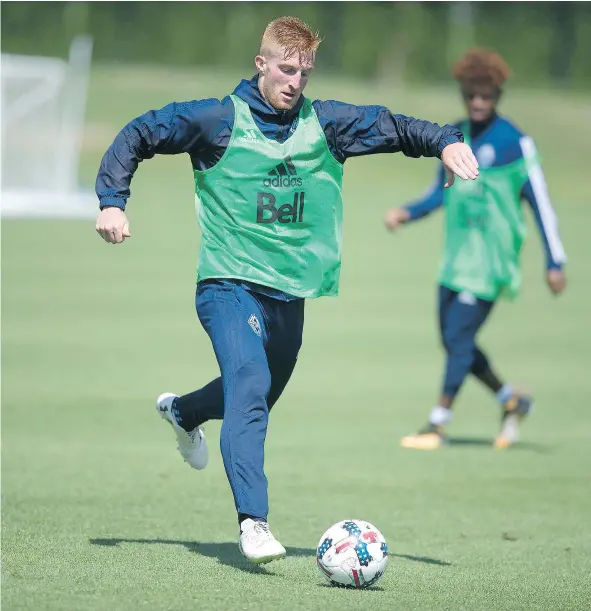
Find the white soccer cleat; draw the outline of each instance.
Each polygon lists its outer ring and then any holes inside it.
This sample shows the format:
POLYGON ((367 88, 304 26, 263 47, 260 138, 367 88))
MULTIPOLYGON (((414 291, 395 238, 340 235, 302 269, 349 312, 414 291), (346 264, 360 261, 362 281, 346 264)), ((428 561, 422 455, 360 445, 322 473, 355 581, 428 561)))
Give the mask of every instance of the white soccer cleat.
POLYGON ((208 460, 208 452, 206 440, 203 431, 201 427, 197 427, 190 433, 186 432, 177 422, 172 410, 172 406, 173 402, 178 396, 172 393, 163 393, 158 398, 156 404, 156 408, 162 418, 171 424, 176 434, 178 443, 178 449, 184 460, 192 467, 198 470, 202 470, 207 466, 208 460))
POLYGON ((286 549, 275 538, 270 531, 268 523, 261 521, 255 521, 251 519, 246 519, 241 524, 241 531, 239 543, 239 548, 244 557, 254 564, 264 564, 276 560, 284 558, 286 554, 286 549))

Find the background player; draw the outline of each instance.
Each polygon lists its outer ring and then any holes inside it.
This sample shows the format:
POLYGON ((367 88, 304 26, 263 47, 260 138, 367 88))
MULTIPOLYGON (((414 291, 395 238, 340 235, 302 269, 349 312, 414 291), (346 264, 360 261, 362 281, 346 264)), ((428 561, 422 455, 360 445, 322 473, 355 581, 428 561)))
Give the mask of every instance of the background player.
POLYGON ((564 265, 566 258, 534 142, 506 118, 497 114, 496 109, 501 98, 502 86, 511 71, 498 53, 479 48, 468 51, 453 67, 453 75, 460 85, 469 118, 457 124, 472 147, 480 166, 480 175, 477 181, 458 184, 453 190, 443 190, 443 172, 440 167, 433 188, 422 198, 407 206, 387 211, 385 224, 392 232, 402 224, 422 219, 443 205, 445 209, 445 244, 439 280, 439 322, 442 342, 447 356, 442 392, 437 404, 430 412, 428 424, 417 434, 403 438, 402 445, 409 448, 438 449, 445 440, 444 429, 452 420, 452 405, 468 374, 472 374, 495 394, 502 407, 502 426, 494 446, 504 448, 517 441, 519 423, 532 409, 532 397, 520 395, 493 370, 488 357, 476 343, 476 336, 499 298, 515 299, 521 284, 519 257, 525 234, 525 225, 520 201, 527 201, 534 215, 542 240, 546 261, 546 280, 553 294, 561 293, 565 287, 564 265))

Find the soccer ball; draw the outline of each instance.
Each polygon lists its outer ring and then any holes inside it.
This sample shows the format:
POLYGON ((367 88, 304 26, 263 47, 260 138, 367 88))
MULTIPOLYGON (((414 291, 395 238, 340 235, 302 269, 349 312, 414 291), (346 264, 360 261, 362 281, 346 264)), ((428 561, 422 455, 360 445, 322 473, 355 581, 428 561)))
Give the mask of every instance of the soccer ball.
POLYGON ((384 574, 388 560, 388 553, 385 539, 378 529, 368 522, 361 520, 344 520, 333 525, 323 534, 319 542, 316 553, 317 565, 320 572, 332 585, 358 589, 366 588, 375 584, 384 574))

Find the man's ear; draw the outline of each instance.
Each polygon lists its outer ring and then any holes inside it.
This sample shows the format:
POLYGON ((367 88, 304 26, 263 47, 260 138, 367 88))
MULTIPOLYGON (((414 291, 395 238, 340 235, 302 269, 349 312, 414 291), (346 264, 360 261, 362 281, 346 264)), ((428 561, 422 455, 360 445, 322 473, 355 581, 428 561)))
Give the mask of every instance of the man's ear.
POLYGON ((264 57, 258 54, 255 58, 255 65, 257 69, 257 70, 260 74, 264 74, 265 70, 266 61, 264 57))

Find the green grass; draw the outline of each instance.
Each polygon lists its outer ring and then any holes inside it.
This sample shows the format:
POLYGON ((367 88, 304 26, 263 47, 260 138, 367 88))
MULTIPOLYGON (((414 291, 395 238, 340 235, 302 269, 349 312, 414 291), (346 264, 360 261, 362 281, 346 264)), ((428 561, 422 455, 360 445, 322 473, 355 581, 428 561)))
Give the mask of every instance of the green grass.
MULTIPOLYGON (((266 449, 273 530, 290 551, 286 561, 255 569, 240 558, 233 505, 218 449, 219 423, 206 426, 213 457, 204 473, 192 472, 177 455, 171 432, 153 412, 153 399, 161 391, 187 392, 217 374, 213 353, 193 311, 194 269, 198 243, 189 159, 161 157, 142 164, 134 180, 129 210, 133 239, 119 247, 107 246, 95 236, 93 222, 7 221, 3 222, 2 604, 5 611, 191 610, 370 609, 412 611, 583 610, 591 597, 590 382, 591 345, 588 228, 591 221, 587 153, 591 132, 585 100, 550 92, 510 91, 503 109, 537 139, 570 260, 568 293, 552 299, 543 283, 541 250, 534 226, 523 256, 525 283, 520 301, 497 308, 481 337, 504 376, 536 393, 537 410, 524 430, 523 444, 503 454, 488 446, 497 429, 499 412, 491 397, 470 381, 460 398, 451 435, 467 442, 433 453, 404 451, 398 439, 422 424, 437 395, 443 360, 435 331, 435 278, 441 241, 440 215, 392 237, 381 228, 382 211, 422 192, 435 172, 435 161, 384 155, 347 162, 345 185, 345 247, 341 297, 308 303, 304 345, 294 377, 272 416, 266 449), (368 519, 384 532, 392 552, 389 568, 376 591, 353 592, 327 588, 316 571, 313 551, 324 529, 346 516, 368 519)), ((127 119, 172 100, 223 94, 238 77, 113 67, 97 68, 92 80, 82 176, 91 185, 103 151, 127 119)), ((395 111, 442 121, 454 120, 460 111, 454 90, 395 90, 387 86, 320 79, 310 84, 310 96, 389 104, 395 111)))

